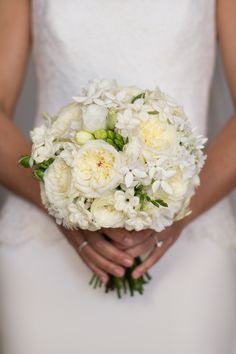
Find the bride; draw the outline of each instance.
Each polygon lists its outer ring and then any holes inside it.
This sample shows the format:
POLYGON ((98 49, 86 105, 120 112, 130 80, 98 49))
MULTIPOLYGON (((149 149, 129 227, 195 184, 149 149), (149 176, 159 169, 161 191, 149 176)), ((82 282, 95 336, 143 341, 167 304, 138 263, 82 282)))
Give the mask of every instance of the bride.
POLYGON ((3 354, 94 354, 143 353, 156 354, 234 354, 236 327, 236 224, 227 195, 236 186, 236 116, 232 117, 207 149, 208 159, 201 175, 201 185, 191 203, 192 214, 158 235, 158 239, 164 241, 161 247, 156 247, 150 230, 134 233, 119 229, 105 229, 100 232, 70 231, 58 227, 43 209, 40 200, 38 183, 31 178, 31 173, 16 166, 19 156, 30 153, 30 144, 10 120, 20 91, 29 52, 32 43, 37 72, 39 91, 37 125, 40 121, 40 112, 45 111, 53 114, 93 78, 117 79, 120 84, 152 88, 157 85, 183 105, 186 112, 200 133, 206 134, 208 100, 214 66, 216 42, 218 38, 232 96, 236 104, 236 2, 232 0, 182 0, 173 2, 169 0, 126 0, 70 0, 0 0, 0 42, 1 46, 0 67, 0 182, 11 191, 2 209, 0 223, 0 301, 3 354), (132 264, 133 258, 149 251, 149 257, 132 273, 135 279, 148 269, 154 278, 147 288, 144 296, 126 297, 119 301, 114 295, 92 290, 87 284, 92 269, 105 284, 111 274, 122 276, 126 267, 132 264), (112 241, 107 243, 105 235, 112 241))

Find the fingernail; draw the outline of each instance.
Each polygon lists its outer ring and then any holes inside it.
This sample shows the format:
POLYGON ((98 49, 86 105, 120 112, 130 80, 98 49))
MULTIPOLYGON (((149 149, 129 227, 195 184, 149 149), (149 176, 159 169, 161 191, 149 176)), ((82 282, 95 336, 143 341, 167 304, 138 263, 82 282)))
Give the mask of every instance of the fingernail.
POLYGON ((125 265, 128 266, 132 266, 133 262, 133 260, 128 258, 126 258, 123 260, 125 265))
POLYGON ((126 237, 125 239, 124 237, 124 241, 125 245, 130 246, 132 245, 132 240, 130 238, 126 237))
POLYGON ((114 270, 116 275, 119 276, 123 276, 124 275, 124 271, 122 269, 116 268, 114 270))

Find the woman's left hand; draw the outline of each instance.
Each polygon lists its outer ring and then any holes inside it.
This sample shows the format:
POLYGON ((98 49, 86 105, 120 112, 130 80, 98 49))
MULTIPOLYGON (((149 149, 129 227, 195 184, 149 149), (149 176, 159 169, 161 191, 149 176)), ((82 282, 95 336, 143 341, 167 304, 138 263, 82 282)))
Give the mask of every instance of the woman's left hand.
MULTIPOLYGON (((162 257, 178 238, 183 230, 184 226, 182 221, 178 221, 168 228, 163 231, 158 233, 150 229, 150 237, 143 242, 125 251, 133 257, 138 257, 152 249, 151 253, 148 256, 143 262, 143 263, 134 270, 132 274, 133 278, 137 279, 150 269, 153 265, 159 261, 161 257, 162 257), (157 247, 157 240, 160 245, 161 246, 157 247)), ((142 231, 139 232, 142 233, 142 231)))

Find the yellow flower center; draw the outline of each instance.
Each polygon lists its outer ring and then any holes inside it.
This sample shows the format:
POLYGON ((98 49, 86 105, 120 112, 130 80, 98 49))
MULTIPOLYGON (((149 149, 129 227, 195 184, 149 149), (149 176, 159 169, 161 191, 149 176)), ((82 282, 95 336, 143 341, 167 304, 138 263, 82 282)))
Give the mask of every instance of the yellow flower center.
POLYGON ((138 128, 138 133, 141 140, 143 144, 147 146, 155 149, 160 150, 168 149, 172 145, 175 140, 175 129, 171 125, 166 122, 163 122, 159 120, 159 119, 155 117, 152 117, 148 119, 148 120, 141 123, 140 124, 138 128))
POLYGON ((81 155, 79 164, 77 168, 77 172, 82 179, 87 180, 93 181, 98 184, 104 184, 106 179, 110 177, 111 172, 115 162, 115 157, 112 153, 107 150, 101 148, 95 150, 93 149, 85 151, 81 155))

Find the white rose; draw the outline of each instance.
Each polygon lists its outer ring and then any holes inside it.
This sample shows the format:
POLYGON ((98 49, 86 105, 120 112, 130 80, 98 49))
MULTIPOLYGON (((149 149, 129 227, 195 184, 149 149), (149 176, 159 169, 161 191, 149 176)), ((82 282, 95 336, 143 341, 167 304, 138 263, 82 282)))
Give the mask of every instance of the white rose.
POLYGON ((72 172, 76 187, 88 198, 95 198, 101 196, 105 192, 109 191, 117 187, 121 181, 121 175, 120 171, 122 166, 121 156, 115 148, 102 140, 94 140, 87 143, 80 148, 74 160, 72 172))
POLYGON ((64 160, 58 157, 48 168, 44 174, 44 181, 45 193, 47 198, 50 203, 57 206, 61 206, 65 204, 65 202, 71 198, 75 191, 72 190, 71 180, 72 180, 71 172, 71 168, 66 164, 64 160))
POLYGON ((91 132, 96 131, 94 130, 105 129, 106 127, 106 118, 108 113, 108 109, 106 107, 95 104, 90 104, 83 109, 83 129, 87 130, 91 132))
POLYGON ((72 137, 74 136, 74 132, 80 130, 82 127, 82 112, 80 107, 78 103, 73 102, 68 105, 64 107, 58 112, 57 116, 50 129, 52 135, 53 133, 54 137, 72 137))
POLYGON ((176 133, 176 129, 174 126, 163 120, 163 121, 158 118, 156 114, 146 120, 141 121, 137 129, 137 132, 141 142, 146 147, 160 151, 164 151, 169 150, 175 147, 177 138, 176 133))
POLYGON ((172 189, 172 193, 171 193, 175 198, 179 198, 183 197, 186 193, 188 188, 188 181, 184 180, 181 172, 179 168, 176 172, 176 174, 170 178, 169 177, 168 183, 171 187, 172 189))
POLYGON ((101 198, 95 199, 92 204, 91 207, 91 212, 96 223, 97 223, 102 227, 108 228, 112 227, 113 228, 122 227, 124 224, 125 218, 125 214, 121 211, 116 210, 114 206, 114 197, 113 195, 109 195, 109 196, 101 198))

